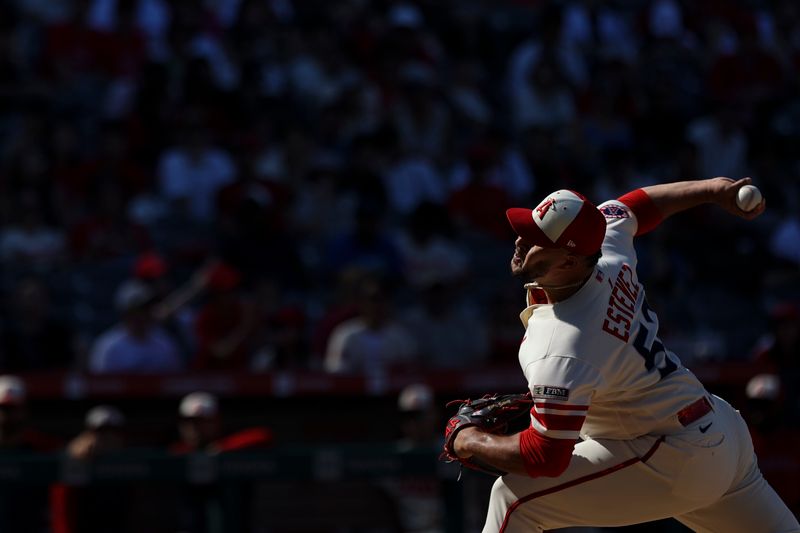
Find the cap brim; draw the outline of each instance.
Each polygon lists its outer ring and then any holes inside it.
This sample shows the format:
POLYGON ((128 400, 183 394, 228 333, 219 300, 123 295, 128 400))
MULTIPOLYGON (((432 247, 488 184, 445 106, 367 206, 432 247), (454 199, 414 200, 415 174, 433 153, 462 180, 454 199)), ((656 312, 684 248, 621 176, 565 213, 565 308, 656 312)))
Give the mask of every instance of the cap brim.
POLYGON ((529 244, 536 245, 547 248, 555 248, 559 246, 552 242, 536 224, 533 220, 533 210, 525 208, 509 208, 506 212, 507 219, 515 232, 524 240, 529 244))

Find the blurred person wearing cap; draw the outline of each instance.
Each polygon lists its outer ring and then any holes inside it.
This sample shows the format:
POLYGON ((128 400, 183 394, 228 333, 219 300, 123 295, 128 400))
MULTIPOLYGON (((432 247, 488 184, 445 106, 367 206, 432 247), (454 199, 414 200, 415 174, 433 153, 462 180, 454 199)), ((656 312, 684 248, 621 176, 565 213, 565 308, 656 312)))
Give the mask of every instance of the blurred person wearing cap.
POLYGON ((525 284, 527 302, 520 316, 525 330, 518 356, 533 402, 530 427, 513 435, 495 435, 471 426, 449 433, 448 456, 477 459, 507 473, 494 482, 484 532, 520 532, 578 526, 612 526, 637 524, 673 517, 694 530, 733 533, 800 531, 800 524, 759 471, 747 425, 739 413, 722 398, 709 394, 700 382, 658 338, 659 323, 636 272, 635 238, 655 229, 665 218, 702 204, 713 204, 745 220, 755 219, 766 209, 763 201, 752 211, 744 212, 735 204, 739 189, 753 180, 721 178, 660 184, 637 189, 597 207, 577 191, 561 190, 549 194, 534 209, 511 208, 506 215, 517 236, 510 264, 512 274, 525 284))
POLYGON ((22 451, 45 452, 54 451, 60 445, 56 439, 31 428, 29 422, 29 417, 27 393, 27 389, 24 382, 19 377, 3 374, 0 378, 0 451, 22 451))
POLYGON ((131 277, 144 283, 153 293, 152 318, 166 330, 179 345, 182 353, 194 353, 196 341, 193 327, 197 311, 195 302, 206 293, 211 275, 217 267, 219 261, 213 257, 208 259, 193 272, 189 278, 179 286, 175 287, 169 276, 170 266, 165 257, 153 249, 140 255, 134 264, 131 277))
POLYGON ((153 290, 140 280, 128 280, 119 287, 115 295, 115 304, 122 318, 121 322, 99 336, 93 343, 89 357, 88 367, 91 372, 99 374, 122 373, 137 373, 141 374, 177 372, 183 368, 184 363, 177 344, 171 336, 152 319, 152 307, 154 296, 153 290))
POLYGON ((752 354, 752 358, 764 371, 797 375, 800 370, 800 303, 793 301, 775 303, 768 311, 769 331, 758 340, 752 354))
POLYGON ((438 451, 442 444, 442 437, 439 428, 439 411, 436 406, 434 392, 431 387, 423 383, 413 383, 403 388, 398 395, 397 407, 401 417, 400 437, 397 444, 400 451, 418 448, 430 448, 438 451))
POLYGON ((310 364, 308 334, 308 319, 305 311, 300 304, 288 302, 281 285, 275 280, 267 278, 261 278, 254 283, 253 293, 255 310, 257 321, 252 341, 253 348, 250 357, 249 368, 254 371, 264 371, 282 369, 308 369, 310 364))
MULTIPOLYGON (((4 374, 0 378, 0 456, 7 456, 15 461, 29 454, 55 453, 62 444, 57 438, 41 432, 31 427, 29 416, 27 391, 25 383, 19 377, 4 374)), ((52 488, 45 484, 39 484, 27 482, 17 482, 10 478, 0 484, 0 529, 3 533, 32 532, 47 531, 50 524, 48 506, 52 488)))
POLYGON ((178 411, 179 419, 178 426, 179 440, 170 446, 170 452, 180 454, 197 452, 218 453, 257 448, 261 448, 272 445, 273 440, 272 432, 266 427, 253 427, 230 433, 224 431, 222 414, 220 410, 218 398, 214 395, 203 391, 198 391, 186 395, 180 402, 178 411))
POLYGON ((70 457, 83 460, 91 458, 97 455, 122 449, 125 444, 125 436, 124 431, 126 423, 125 417, 117 408, 107 405, 99 405, 89 410, 86 414, 84 424, 84 430, 67 445, 67 452, 70 457))
MULTIPOLYGON (((380 483, 394 496, 398 503, 398 513, 404 532, 425 533, 444 532, 444 503, 442 497, 442 481, 434 475, 415 475, 386 479, 380 483)), ((440 429, 439 410, 436 405, 433 388, 424 383, 411 383, 402 389, 397 398, 397 407, 400 417, 400 436, 396 443, 397 452, 423 452, 437 455, 443 443, 440 429)))
MULTIPOLYGON (((53 533, 90 533, 108 531, 126 532, 132 530, 129 524, 135 509, 132 500, 135 491, 131 483, 121 483, 113 485, 113 490, 106 484, 75 485, 57 482, 51 489, 50 506, 53 533)), ((90 461, 104 455, 118 453, 126 449, 126 418, 120 410, 111 405, 99 405, 90 409, 86 414, 84 420, 84 429, 68 443, 65 451, 68 458, 80 462, 90 461)))
POLYGON ((796 515, 800 513, 800 454, 800 427, 790 414, 787 403, 789 397, 780 375, 769 373, 754 375, 747 383, 745 389, 747 402, 742 411, 748 423, 759 466, 765 477, 796 515))
MULTIPOLYGON (((273 444, 273 434, 267 427, 251 427, 232 432, 226 431, 218 397, 202 390, 185 395, 181 400, 178 409, 178 439, 168 447, 168 452, 174 455, 199 454, 216 455, 268 448, 273 444)), ((251 482, 244 480, 239 482, 195 484, 183 487, 176 510, 181 531, 244 531, 243 518, 249 515, 249 505, 254 501, 251 482), (219 510, 218 516, 208 512, 209 507, 219 510)))
POLYGON ((242 370, 247 368, 256 321, 256 311, 252 301, 246 299, 240 291, 242 276, 239 271, 227 263, 219 262, 208 272, 206 282, 206 301, 198 311, 193 324, 197 344, 196 353, 191 365, 195 370, 242 370))

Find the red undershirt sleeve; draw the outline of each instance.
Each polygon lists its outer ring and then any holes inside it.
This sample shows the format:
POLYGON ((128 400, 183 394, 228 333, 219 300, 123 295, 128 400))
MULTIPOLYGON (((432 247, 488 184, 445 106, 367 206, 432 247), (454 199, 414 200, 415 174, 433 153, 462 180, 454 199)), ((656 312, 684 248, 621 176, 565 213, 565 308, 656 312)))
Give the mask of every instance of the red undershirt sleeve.
POLYGON ((656 228, 663 221, 663 216, 647 193, 641 189, 636 189, 618 198, 618 201, 622 202, 632 210, 638 221, 638 227, 636 236, 642 235, 656 228))
POLYGON ((520 452, 526 471, 530 477, 556 477, 563 473, 569 465, 574 447, 576 441, 569 439, 559 439, 546 437, 538 433, 532 426, 520 433, 520 452))

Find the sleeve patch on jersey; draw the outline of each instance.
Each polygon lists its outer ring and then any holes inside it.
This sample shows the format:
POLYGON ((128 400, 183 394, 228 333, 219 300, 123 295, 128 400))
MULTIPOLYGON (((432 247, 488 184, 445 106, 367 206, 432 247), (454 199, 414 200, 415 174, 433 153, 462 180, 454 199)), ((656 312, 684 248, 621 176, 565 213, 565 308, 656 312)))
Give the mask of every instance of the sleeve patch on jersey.
POLYGON ((569 389, 565 388, 545 385, 533 385, 532 390, 533 398, 551 399, 567 401, 569 397, 569 389))
POLYGON ((618 219, 627 218, 630 216, 627 209, 621 206, 612 204, 599 207, 600 212, 608 219, 618 219))

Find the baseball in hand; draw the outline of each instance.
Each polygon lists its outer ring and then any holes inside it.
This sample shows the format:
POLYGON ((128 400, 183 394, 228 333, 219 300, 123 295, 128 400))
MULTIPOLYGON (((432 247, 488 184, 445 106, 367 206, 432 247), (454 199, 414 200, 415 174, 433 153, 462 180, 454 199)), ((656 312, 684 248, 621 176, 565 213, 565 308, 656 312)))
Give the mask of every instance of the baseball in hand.
POLYGON ((752 185, 745 185, 739 189, 737 193, 737 204, 739 208, 746 212, 748 212, 756 208, 762 200, 762 195, 759 189, 752 185))

